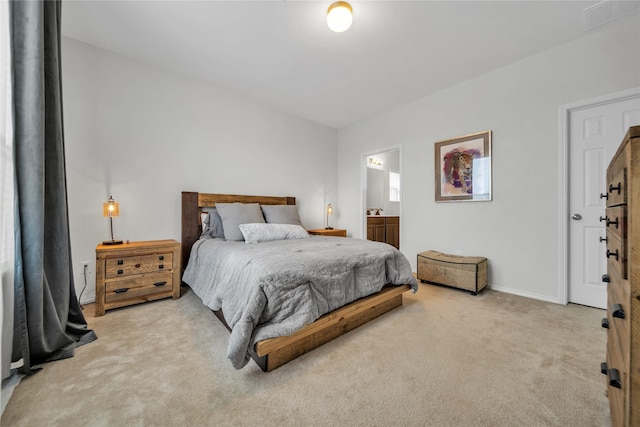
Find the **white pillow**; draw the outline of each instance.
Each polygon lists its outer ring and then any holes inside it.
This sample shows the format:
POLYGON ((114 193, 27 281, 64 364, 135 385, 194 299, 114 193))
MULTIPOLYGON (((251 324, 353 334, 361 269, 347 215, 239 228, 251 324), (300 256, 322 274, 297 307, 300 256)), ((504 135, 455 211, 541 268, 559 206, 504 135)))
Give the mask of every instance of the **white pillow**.
POLYGON ((309 234, 302 226, 290 224, 258 223, 249 223, 245 224, 240 224, 239 227, 244 237, 245 243, 254 243, 271 241, 276 240, 294 239, 309 238, 309 234))

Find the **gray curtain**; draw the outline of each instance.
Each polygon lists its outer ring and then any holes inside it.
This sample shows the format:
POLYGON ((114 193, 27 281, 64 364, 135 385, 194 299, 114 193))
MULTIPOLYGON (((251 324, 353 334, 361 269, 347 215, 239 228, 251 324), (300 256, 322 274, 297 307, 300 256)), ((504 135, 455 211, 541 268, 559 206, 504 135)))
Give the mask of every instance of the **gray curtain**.
POLYGON ((62 108, 60 33, 61 1, 11 1, 10 5, 12 34, 15 159, 15 241, 15 317, 12 361, 25 360, 21 372, 30 375, 38 364, 73 356, 75 346, 96 340, 95 334, 88 328, 75 293, 73 277, 68 219, 62 108))

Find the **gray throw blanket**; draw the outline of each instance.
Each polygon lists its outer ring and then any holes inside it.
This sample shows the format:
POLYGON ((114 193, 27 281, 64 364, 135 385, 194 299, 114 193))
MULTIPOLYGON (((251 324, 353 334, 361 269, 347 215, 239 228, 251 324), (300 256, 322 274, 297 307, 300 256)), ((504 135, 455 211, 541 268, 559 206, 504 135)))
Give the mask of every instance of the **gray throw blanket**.
POLYGON ((250 244, 216 239, 202 239, 194 244, 183 279, 210 309, 223 311, 226 320, 232 330, 226 355, 236 369, 243 368, 250 358, 249 351, 256 342, 269 338, 288 335, 317 320, 320 316, 358 299, 380 291, 385 284, 409 284, 415 294, 418 287, 407 258, 399 251, 387 244, 358 239, 320 236, 303 239, 280 240, 250 244))

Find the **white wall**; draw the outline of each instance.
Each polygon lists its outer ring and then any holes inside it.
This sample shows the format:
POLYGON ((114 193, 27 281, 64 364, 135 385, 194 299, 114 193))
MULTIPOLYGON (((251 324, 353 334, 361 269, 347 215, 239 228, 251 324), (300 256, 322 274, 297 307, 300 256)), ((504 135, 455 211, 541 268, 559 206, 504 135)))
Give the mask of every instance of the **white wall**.
MULTIPOLYGON (((114 219, 115 238, 128 240, 180 239, 180 213, 181 191, 284 196, 296 196, 303 225, 309 228, 324 227, 324 207, 337 199, 337 131, 333 129, 268 108, 225 89, 208 85, 134 61, 68 38, 62 38, 65 137, 71 238, 76 288, 79 296, 84 284, 82 261, 92 261, 82 302, 93 301, 95 294, 95 245, 110 238, 108 220, 102 217, 102 204, 111 194, 120 204, 120 217, 114 219)), ((337 225, 338 216, 331 219, 337 225)))
POLYGON ((404 106, 385 112, 339 132, 339 203, 342 213, 341 227, 348 228, 354 237, 361 237, 361 155, 402 144, 403 213, 400 246, 416 270, 416 254, 429 249, 489 257, 490 285, 497 289, 556 302, 560 301, 558 275, 560 255, 558 251, 559 150, 558 109, 560 105, 640 86, 640 18, 637 14, 583 38, 468 81, 404 106), (434 142, 485 130, 493 130, 493 202, 434 203, 434 142))

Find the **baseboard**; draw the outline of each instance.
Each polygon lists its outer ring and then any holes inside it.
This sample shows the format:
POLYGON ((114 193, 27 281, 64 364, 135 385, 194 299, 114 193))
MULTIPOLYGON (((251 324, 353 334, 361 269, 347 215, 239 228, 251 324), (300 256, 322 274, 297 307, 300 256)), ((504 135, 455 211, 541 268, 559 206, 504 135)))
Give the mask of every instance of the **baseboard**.
POLYGON ((91 304, 95 303, 95 295, 91 296, 88 296, 84 297, 80 300, 80 304, 84 306, 84 305, 91 304))
POLYGON ((516 295, 543 301, 563 305, 565 305, 560 298, 547 296, 519 290, 500 286, 488 285, 488 288, 497 291, 516 295))

